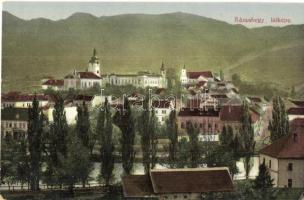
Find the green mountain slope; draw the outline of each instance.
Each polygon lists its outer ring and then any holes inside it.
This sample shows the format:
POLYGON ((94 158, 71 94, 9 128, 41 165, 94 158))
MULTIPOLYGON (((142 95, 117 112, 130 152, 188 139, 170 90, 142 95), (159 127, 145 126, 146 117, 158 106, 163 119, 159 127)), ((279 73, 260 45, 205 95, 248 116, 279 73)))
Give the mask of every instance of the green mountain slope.
MULTIPOLYGON (((248 55, 257 55, 261 52, 281 46, 304 43, 303 25, 280 28, 268 27, 263 28, 249 29, 239 25, 231 25, 227 23, 212 19, 184 13, 174 13, 158 15, 147 15, 135 14, 106 17, 97 17, 83 13, 76 13, 64 20, 54 21, 43 19, 23 20, 16 17, 7 12, 3 12, 3 39, 2 64, 3 90, 31 90, 39 85, 39 80, 45 75, 53 75, 59 78, 70 72, 74 69, 83 70, 86 66, 93 48, 97 48, 98 53, 101 58, 104 72, 134 72, 142 70, 158 71, 162 60, 170 67, 175 67, 178 71, 185 63, 188 69, 199 70, 210 70, 217 71, 221 69, 228 70, 234 67, 242 67, 237 64, 248 55)), ((254 79, 256 75, 248 74, 254 79)))

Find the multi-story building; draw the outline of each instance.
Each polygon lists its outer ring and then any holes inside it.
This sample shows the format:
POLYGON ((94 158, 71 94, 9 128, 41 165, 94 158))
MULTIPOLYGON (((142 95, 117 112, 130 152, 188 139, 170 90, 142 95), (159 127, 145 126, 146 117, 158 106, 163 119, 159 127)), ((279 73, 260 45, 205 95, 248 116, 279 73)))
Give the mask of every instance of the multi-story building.
POLYGON ((130 175, 122 177, 122 182, 123 194, 125 199, 147 199, 170 200, 199 200, 203 199, 204 193, 213 192, 232 192, 234 189, 232 180, 227 167, 216 167, 214 168, 203 168, 181 169, 152 169, 149 175, 130 175))
POLYGON ((167 86, 166 70, 165 69, 164 63, 162 63, 160 71, 160 74, 151 73, 145 71, 139 72, 136 74, 116 74, 114 73, 102 76, 105 84, 115 85, 119 86, 132 85, 136 87, 140 87, 142 88, 149 87, 166 88, 167 86))
POLYGON ((166 121, 167 118, 169 117, 170 113, 175 107, 174 103, 172 101, 160 99, 161 100, 154 100, 151 105, 155 112, 155 114, 160 125, 164 125, 166 121))
POLYGON ((260 150, 259 155, 260 164, 264 162, 268 169, 272 179, 275 187, 286 188, 284 187, 295 188, 304 188, 304 132, 300 132, 298 133, 293 133, 283 137, 275 141, 271 144, 267 146, 260 150))
POLYGON ((3 137, 8 136, 6 135, 11 136, 14 138, 16 138, 20 136, 25 135, 28 129, 28 109, 26 108, 6 107, 1 110, 1 132, 3 133, 3 137))
POLYGON ((39 103, 39 107, 43 107, 47 105, 49 100, 49 98, 47 95, 41 94, 22 94, 18 92, 11 92, 13 93, 2 94, 1 99, 1 108, 11 107, 18 108, 27 108, 31 107, 35 96, 39 103))

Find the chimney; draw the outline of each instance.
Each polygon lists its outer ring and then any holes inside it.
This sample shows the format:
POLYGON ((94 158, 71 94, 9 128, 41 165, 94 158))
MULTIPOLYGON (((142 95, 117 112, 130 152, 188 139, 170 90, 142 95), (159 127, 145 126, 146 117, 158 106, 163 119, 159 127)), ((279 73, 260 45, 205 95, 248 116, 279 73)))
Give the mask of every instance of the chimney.
POLYGON ((297 133, 294 133, 293 136, 293 141, 296 142, 297 142, 298 138, 298 137, 297 133))

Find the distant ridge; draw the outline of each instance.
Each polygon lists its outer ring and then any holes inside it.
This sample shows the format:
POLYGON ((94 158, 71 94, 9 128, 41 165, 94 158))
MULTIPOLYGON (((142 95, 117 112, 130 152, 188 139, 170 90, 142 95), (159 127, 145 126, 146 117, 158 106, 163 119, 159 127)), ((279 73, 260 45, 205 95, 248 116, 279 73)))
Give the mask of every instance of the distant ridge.
POLYGON ((134 72, 142 70, 158 71, 163 59, 167 67, 174 67, 178 72, 185 63, 188 69, 197 70, 204 70, 208 69, 217 72, 222 69, 227 73, 241 72, 248 81, 272 81, 281 87, 288 88, 293 85, 299 85, 304 83, 304 58, 304 25, 292 25, 280 28, 276 27, 247 28, 240 25, 233 25, 217 20, 187 13, 172 13, 156 15, 138 14, 130 14, 98 17, 85 13, 76 13, 64 19, 54 21, 42 18, 27 20, 21 19, 3 10, 3 35, 2 70, 3 82, 2 87, 3 91, 14 90, 33 90, 38 85, 41 78, 45 75, 53 75, 57 77, 62 77, 74 69, 83 70, 86 66, 93 48, 96 48, 101 59, 103 72, 134 72), (278 49, 292 44, 299 44, 283 51, 278 49), (263 70, 263 76, 259 75, 259 70, 263 70), (289 57, 279 61, 284 55, 289 57))

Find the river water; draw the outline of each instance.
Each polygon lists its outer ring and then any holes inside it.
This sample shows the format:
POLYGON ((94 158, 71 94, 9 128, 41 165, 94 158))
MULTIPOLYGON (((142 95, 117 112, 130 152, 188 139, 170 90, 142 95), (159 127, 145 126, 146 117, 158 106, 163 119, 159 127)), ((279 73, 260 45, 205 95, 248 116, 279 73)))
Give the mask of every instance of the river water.
MULTIPOLYGON (((120 163, 115 163, 114 170, 114 174, 113 183, 115 183, 120 182, 123 171, 122 164, 120 163)), ((95 162, 93 165, 93 171, 92 171, 90 176, 93 180, 90 181, 90 184, 94 185, 99 183, 96 180, 99 174, 100 168, 100 163, 95 162)), ((258 175, 259 161, 259 157, 255 156, 257 157, 252 157, 252 162, 253 166, 251 169, 249 176, 250 178, 254 178, 258 175)), ((239 173, 234 176, 234 179, 237 180, 245 179, 245 173, 244 166, 242 161, 238 161, 237 164, 238 170, 239 168, 239 173)), ((142 163, 134 163, 133 175, 134 174, 144 174, 144 169, 142 163)), ((157 166, 156 164, 156 168, 159 169, 166 168, 163 166, 158 164, 157 166)))

